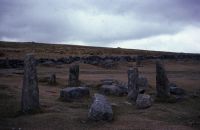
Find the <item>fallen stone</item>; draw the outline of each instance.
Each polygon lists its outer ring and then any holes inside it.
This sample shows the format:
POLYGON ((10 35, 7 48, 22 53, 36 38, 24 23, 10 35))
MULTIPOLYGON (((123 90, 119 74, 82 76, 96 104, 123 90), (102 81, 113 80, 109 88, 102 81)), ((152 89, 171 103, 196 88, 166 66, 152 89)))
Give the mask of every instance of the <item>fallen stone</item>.
POLYGON ((74 101, 78 99, 80 99, 84 97, 88 97, 90 94, 89 88, 85 87, 67 87, 69 88, 62 89, 60 92, 60 97, 63 101, 67 101, 69 102, 74 101))
POLYGON ((176 84, 172 83, 169 84, 170 89, 170 93, 176 95, 184 95, 185 94, 185 90, 176 86, 176 84))
POLYGON ((136 107, 140 109, 144 109, 149 107, 152 106, 152 100, 150 96, 151 95, 143 94, 139 94, 136 101, 136 107))
POLYGON ((112 79, 104 79, 102 80, 101 81, 102 85, 111 85, 115 83, 116 82, 112 79))
POLYGON ((126 92, 118 86, 116 85, 103 85, 102 87, 101 85, 100 92, 101 93, 105 95, 109 95, 122 96, 126 94, 126 92))
POLYGON ((89 110, 88 117, 91 120, 98 121, 102 120, 111 121, 113 118, 113 113, 111 105, 108 101, 106 97, 104 95, 98 94, 96 93, 93 98, 93 102, 89 110))

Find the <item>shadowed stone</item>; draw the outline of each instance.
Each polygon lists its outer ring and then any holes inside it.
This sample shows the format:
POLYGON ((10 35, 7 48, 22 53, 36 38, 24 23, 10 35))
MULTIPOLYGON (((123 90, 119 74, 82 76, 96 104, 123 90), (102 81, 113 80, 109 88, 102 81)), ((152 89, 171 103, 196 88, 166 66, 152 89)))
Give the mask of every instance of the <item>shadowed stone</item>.
POLYGON ((102 85, 111 85, 115 83, 115 80, 111 79, 103 79, 102 81, 101 79, 102 85))
POLYGON ((93 98, 93 102, 89 110, 88 117, 91 120, 97 121, 104 120, 111 121, 113 118, 113 113, 111 105, 108 101, 107 99, 104 95, 98 94, 96 93, 93 98))
POLYGON ((156 82, 157 96, 161 98, 168 98, 170 95, 170 89, 168 83, 169 85, 169 81, 166 74, 163 64, 159 61, 157 61, 156 64, 156 82))
POLYGON ((67 101, 69 102, 74 101, 78 99, 80 99, 84 97, 88 97, 90 94, 89 88, 85 87, 67 87, 69 88, 62 89, 60 92, 60 97, 63 101, 67 101))
POLYGON ((144 109, 149 107, 152 106, 152 100, 150 96, 151 95, 143 94, 139 94, 136 101, 136 107, 140 109, 144 109))
POLYGON ((51 74, 49 78, 48 83, 50 85, 56 85, 56 75, 55 74, 51 74))
POLYGON ((136 59, 136 66, 139 67, 141 66, 141 60, 140 56, 137 56, 136 59))
POLYGON ((139 77, 137 81, 137 85, 139 89, 139 93, 141 93, 141 94, 145 92, 148 87, 148 82, 147 78, 143 77, 139 77))
POLYGON ((31 54, 27 54, 24 61, 24 74, 23 83, 22 92, 21 107, 21 111, 25 113, 28 113, 36 110, 39 109, 40 105, 39 104, 39 93, 37 77, 36 64, 36 60, 35 60, 33 55, 31 54))
POLYGON ((79 65, 72 65, 71 67, 70 65, 69 72, 69 86, 73 86, 71 87, 75 86, 78 86, 79 84, 79 65))
POLYGON ((177 87, 177 85, 173 83, 169 83, 170 93, 176 95, 185 95, 186 93, 184 89, 177 87))
POLYGON ((128 71, 128 92, 129 90, 128 95, 128 100, 135 102, 139 93, 139 89, 137 85, 138 75, 138 69, 136 68, 132 69, 134 68, 130 68, 128 71))

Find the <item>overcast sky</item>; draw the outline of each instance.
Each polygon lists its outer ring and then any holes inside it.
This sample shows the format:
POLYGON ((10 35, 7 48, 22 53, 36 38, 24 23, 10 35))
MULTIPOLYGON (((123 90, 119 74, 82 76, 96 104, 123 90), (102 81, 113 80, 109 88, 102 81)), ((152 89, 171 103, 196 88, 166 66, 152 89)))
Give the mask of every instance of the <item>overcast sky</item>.
POLYGON ((165 51, 186 52, 200 53, 200 0, 122 0, 0 0, 0 40, 17 41, 29 41, 42 42, 59 43, 74 44, 96 46, 116 47, 140 49, 157 50, 165 51))

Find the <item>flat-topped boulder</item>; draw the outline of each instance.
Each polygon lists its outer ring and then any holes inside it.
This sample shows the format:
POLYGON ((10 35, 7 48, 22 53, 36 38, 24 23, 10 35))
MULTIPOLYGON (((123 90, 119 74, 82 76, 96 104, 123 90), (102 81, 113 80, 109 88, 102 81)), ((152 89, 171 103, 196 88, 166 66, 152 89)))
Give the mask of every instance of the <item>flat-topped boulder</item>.
POLYGON ((88 97, 90 94, 89 88, 87 87, 67 87, 69 88, 62 89, 60 92, 60 98, 64 101, 69 101, 67 102, 78 100, 76 99, 80 99, 84 97, 88 97))
POLYGON ((108 95, 122 96, 126 94, 128 93, 125 91, 125 87, 123 90, 122 86, 114 85, 102 85, 99 91, 101 94, 108 95))
POLYGON ((93 102, 89 110, 88 117, 91 120, 98 121, 102 120, 111 121, 113 118, 113 113, 112 108, 110 103, 104 95, 98 94, 96 93, 95 95, 94 93, 93 102))
POLYGON ((102 79, 101 81, 102 85, 111 85, 115 83, 116 81, 114 79, 108 78, 106 79, 102 79))
POLYGON ((152 97, 151 99, 150 95, 144 94, 139 94, 136 101, 136 107, 139 109, 144 109, 149 107, 152 106, 152 97))

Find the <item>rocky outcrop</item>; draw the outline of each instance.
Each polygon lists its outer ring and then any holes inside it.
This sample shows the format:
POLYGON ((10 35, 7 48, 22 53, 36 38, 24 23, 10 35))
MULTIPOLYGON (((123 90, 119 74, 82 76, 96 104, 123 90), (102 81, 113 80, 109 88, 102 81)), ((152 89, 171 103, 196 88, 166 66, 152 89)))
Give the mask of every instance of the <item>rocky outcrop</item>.
MULTIPOLYGON (((71 56, 59 58, 58 59, 42 58, 37 59, 37 64, 43 65, 47 65, 47 66, 51 65, 70 64, 74 62, 79 61, 88 64, 95 65, 108 68, 108 69, 117 67, 118 63, 116 62, 138 62, 137 64, 140 64, 137 60, 137 57, 135 56, 124 56, 118 55, 120 56, 81 56, 83 57, 77 56, 71 56)), ((140 61, 148 60, 150 59, 154 60, 159 59, 168 59, 179 60, 185 59, 200 60, 200 55, 198 54, 177 53, 176 53, 172 54, 165 54, 158 56, 147 56, 139 55, 140 61)), ((24 64, 23 65, 23 60, 17 59, 9 59, 5 58, 7 59, 0 59, 0 68, 23 68, 24 64)))

